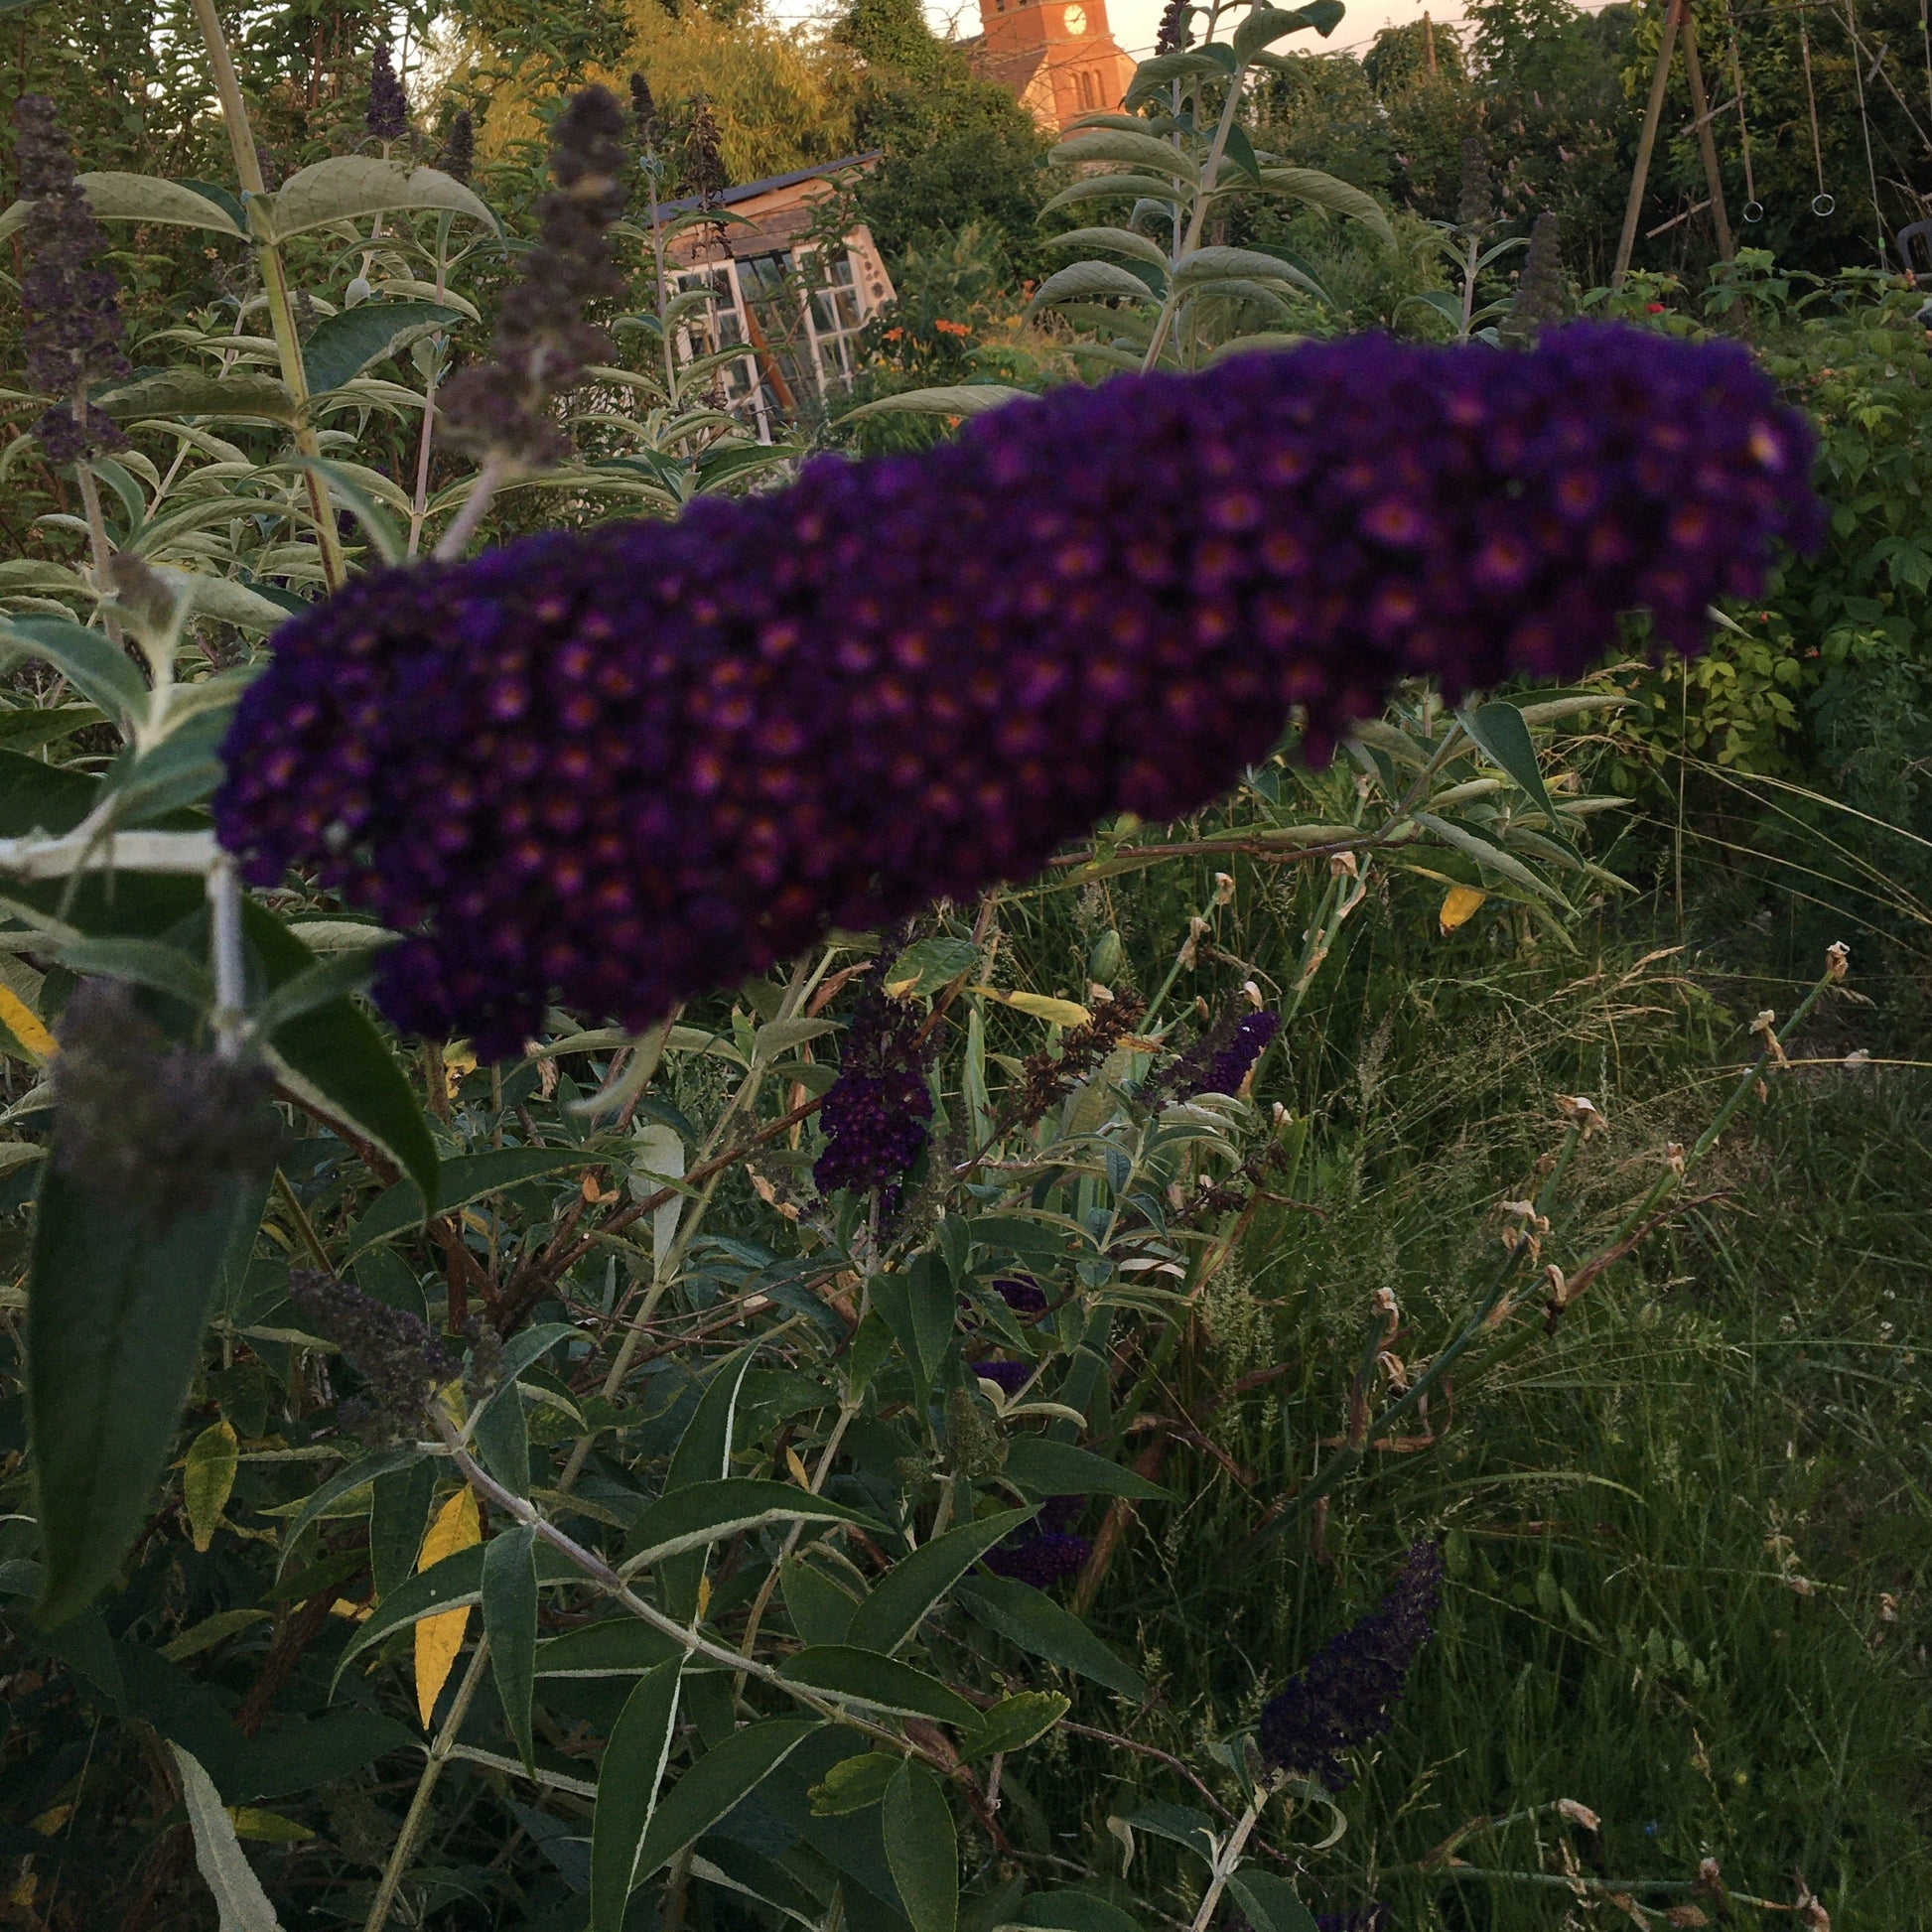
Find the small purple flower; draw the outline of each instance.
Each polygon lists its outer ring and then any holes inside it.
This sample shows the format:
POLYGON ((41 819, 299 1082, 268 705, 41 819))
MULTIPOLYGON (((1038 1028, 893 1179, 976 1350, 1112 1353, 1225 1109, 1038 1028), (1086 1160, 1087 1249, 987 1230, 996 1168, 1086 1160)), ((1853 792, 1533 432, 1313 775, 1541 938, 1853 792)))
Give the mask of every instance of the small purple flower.
POLYGON ((1090 1540, 1071 1531, 1081 1511, 1082 1499, 1075 1497, 1048 1497, 1034 1518, 989 1551, 983 1561, 994 1574, 1043 1589, 1084 1568, 1093 1551, 1090 1540))
POLYGON ((1351 1778, 1345 1754, 1388 1730, 1416 1655, 1429 1640, 1440 1599, 1444 1561, 1439 1544, 1423 1540, 1411 1548, 1393 1587, 1378 1607, 1329 1641, 1261 1713, 1257 1737, 1263 1757, 1279 1769, 1316 1777, 1331 1791, 1339 1791, 1351 1778))
POLYGON ((972 1372, 976 1378, 993 1382, 1009 1397, 1015 1396, 1034 1374, 1034 1365, 1023 1361, 987 1360, 972 1364, 972 1372))
POLYGON ((394 69, 390 44, 385 38, 376 44, 371 61, 366 124, 370 135, 386 143, 400 140, 408 131, 408 102, 406 93, 394 69))
MULTIPOLYGON (((1809 432, 1741 347, 1585 323, 1549 333, 1532 353, 1411 345, 1372 336, 1231 358, 1204 372, 1074 384, 976 418, 955 441, 916 457, 813 461, 791 487, 736 499, 701 495, 677 522, 618 522, 529 536, 466 563, 373 572, 286 626, 230 729, 216 828, 258 885, 294 868, 412 938, 385 953, 375 997, 396 1025, 505 1054, 538 1029, 550 999, 641 1030, 687 999, 796 955, 834 926, 867 931, 1036 869, 1108 811, 1164 822, 1204 806, 1274 746, 1293 711, 1315 759, 1405 676, 1433 675, 1451 698, 1511 675, 1575 676, 1617 641, 1619 613, 1648 606, 1659 643, 1699 648, 1713 599, 1756 594, 1779 542, 1818 535, 1809 432)), ((544 298, 535 272, 506 304, 499 338, 544 298)), ((494 447, 480 391, 477 449, 494 447)))
POLYGON ((814 1167, 814 1179, 821 1192, 881 1190, 881 1206, 889 1215, 897 1201, 899 1184, 926 1144, 933 1106, 926 1075, 932 1048, 921 1038, 925 1015, 909 1002, 892 998, 884 989, 884 957, 866 980, 842 1049, 840 1072, 821 1103, 818 1121, 828 1140, 814 1167))
POLYGON ((1254 1011, 1238 1000, 1230 1003, 1192 1044, 1150 1076, 1143 1089, 1149 1104, 1166 1104, 1187 1100, 1205 1092, 1237 1096, 1250 1072, 1280 1029, 1280 1018, 1270 1010, 1254 1011))
POLYGON ((35 432, 50 462, 69 463, 128 448, 126 437, 105 413, 84 399, 90 386, 127 375, 117 281, 98 265, 107 245, 84 191, 78 186, 72 152, 51 99, 25 94, 15 102, 16 156, 22 199, 30 204, 21 240, 27 268, 20 287, 27 378, 42 392, 60 398, 35 424, 35 432))
POLYGON ((1048 1304, 1047 1295, 1032 1279, 1016 1278, 1003 1278, 995 1281, 993 1287, 1008 1307, 1017 1313, 1028 1314, 1045 1313, 1048 1304))

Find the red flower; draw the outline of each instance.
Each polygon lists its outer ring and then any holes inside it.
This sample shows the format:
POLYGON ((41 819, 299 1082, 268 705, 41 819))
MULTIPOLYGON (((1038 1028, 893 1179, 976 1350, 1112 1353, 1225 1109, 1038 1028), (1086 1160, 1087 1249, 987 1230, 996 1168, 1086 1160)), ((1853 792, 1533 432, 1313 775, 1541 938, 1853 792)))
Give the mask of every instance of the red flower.
POLYGON ((1646 313, 1654 315, 1664 313, 1666 305, 1660 302, 1652 302, 1646 304, 1646 313))

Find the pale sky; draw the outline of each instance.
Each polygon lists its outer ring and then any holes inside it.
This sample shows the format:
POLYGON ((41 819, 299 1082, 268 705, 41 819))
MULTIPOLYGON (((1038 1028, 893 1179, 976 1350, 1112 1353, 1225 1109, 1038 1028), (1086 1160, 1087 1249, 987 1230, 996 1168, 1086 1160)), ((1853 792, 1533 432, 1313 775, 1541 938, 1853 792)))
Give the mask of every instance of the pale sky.
MULTIPOLYGON (((1345 17, 1326 41, 1305 32, 1281 44, 1284 50, 1364 51, 1376 32, 1386 25, 1420 20, 1425 10, 1424 0, 1349 0, 1345 17)), ((1111 30, 1124 49, 1139 59, 1151 53, 1166 0, 1105 0, 1111 30)), ((927 16, 937 33, 964 35, 978 32, 978 0, 924 0, 927 16)), ((770 0, 771 15, 785 22, 801 22, 818 16, 826 10, 822 0, 770 0)), ((1458 21, 1462 13, 1461 0, 1429 0, 1428 10, 1437 21, 1458 21)))

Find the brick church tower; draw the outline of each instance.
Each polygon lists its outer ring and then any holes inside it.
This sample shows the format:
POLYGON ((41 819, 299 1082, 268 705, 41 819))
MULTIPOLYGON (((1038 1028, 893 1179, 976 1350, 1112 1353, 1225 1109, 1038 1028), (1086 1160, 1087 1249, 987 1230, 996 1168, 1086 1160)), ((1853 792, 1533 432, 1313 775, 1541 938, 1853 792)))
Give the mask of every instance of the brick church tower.
POLYGON ((1045 130, 1056 132, 1084 113, 1117 109, 1132 79, 1135 64, 1116 43, 1109 29, 1105 0, 979 0, 983 34, 964 45, 975 72, 1006 87, 1045 130))

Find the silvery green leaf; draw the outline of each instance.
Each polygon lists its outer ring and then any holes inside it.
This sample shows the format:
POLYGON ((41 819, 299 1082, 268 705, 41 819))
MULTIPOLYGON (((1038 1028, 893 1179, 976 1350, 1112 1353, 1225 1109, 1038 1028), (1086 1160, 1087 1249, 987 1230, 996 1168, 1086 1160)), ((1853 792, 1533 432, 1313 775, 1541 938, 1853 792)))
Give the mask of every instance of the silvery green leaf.
POLYGON ((1173 278, 1177 286, 1227 279, 1286 282, 1320 297, 1319 287, 1305 272, 1271 254, 1254 249, 1210 245, 1185 254, 1174 267, 1173 278))
POLYGON ((444 209, 477 219, 500 234, 498 220, 474 192, 448 175, 430 168, 407 169, 398 163, 365 156, 338 156, 301 169, 271 195, 253 198, 250 215, 269 240, 279 240, 337 222, 387 211, 444 209))
MULTIPOLYGON (((114 171, 83 173, 74 178, 86 196, 94 215, 101 219, 130 219, 151 223, 205 228, 239 238, 243 232, 226 208, 207 194, 185 184, 157 177, 114 171)), ((24 225, 30 205, 24 201, 13 204, 0 217, 0 240, 24 225)))
POLYGON ((157 416, 191 416, 227 420, 292 424, 298 411, 280 378, 262 373, 237 372, 216 376, 193 369, 175 369, 130 381, 95 394, 94 403, 116 421, 157 416))
POLYGON ((241 628, 264 634, 277 628, 290 618, 287 610, 230 578, 159 564, 154 569, 181 598, 185 598, 191 611, 207 615, 241 628))
POLYGON ((975 383, 918 389, 879 398, 843 412, 836 420, 846 422, 891 413, 909 413, 968 418, 988 413, 1027 396, 1030 392, 997 383, 975 383))
POLYGON ((1289 350, 1304 345, 1309 339, 1301 334, 1273 331, 1261 331, 1238 337, 1217 346, 1204 358, 1209 366, 1240 353, 1289 350))
POLYGON ((1083 249, 1114 252, 1146 262, 1166 273, 1169 267, 1169 254, 1148 237, 1130 229, 1116 226, 1095 226, 1066 231, 1045 238, 1043 246, 1056 249, 1083 249))
POLYGON ((1336 212, 1367 225, 1392 246, 1396 238, 1385 211, 1371 195, 1322 171, 1295 167, 1266 167, 1261 170, 1261 182, 1309 205, 1336 212))
POLYGON ((1513 856, 1462 826, 1425 811, 1416 810, 1409 815, 1427 830, 1486 868, 1567 909, 1567 902, 1562 894, 1513 856))
POLYGON ((171 1740, 194 1838, 197 1867, 217 1903, 218 1932, 282 1932, 280 1921, 243 1853, 232 1822, 213 1783, 195 1755, 171 1740))
POLYGON ((1198 178, 1198 162, 1185 151, 1152 135, 1109 129, 1080 133, 1056 145, 1047 159, 1058 164, 1113 162, 1173 175, 1190 184, 1198 178))
POLYGON ((1090 177, 1077 181, 1051 198, 1041 208, 1042 215, 1078 202, 1105 199, 1127 199, 1146 198, 1190 207, 1195 197, 1194 184, 1184 180, 1164 180, 1146 173, 1090 177))
POLYGON ((1149 304, 1156 299, 1147 283, 1127 270, 1105 262, 1087 261, 1072 264, 1048 277, 1039 286, 1025 312, 1029 318, 1042 308, 1063 302, 1087 300, 1099 297, 1116 297, 1149 304))

